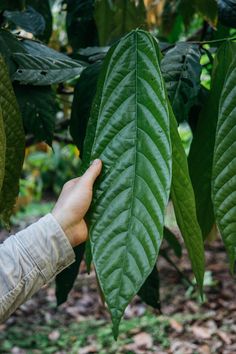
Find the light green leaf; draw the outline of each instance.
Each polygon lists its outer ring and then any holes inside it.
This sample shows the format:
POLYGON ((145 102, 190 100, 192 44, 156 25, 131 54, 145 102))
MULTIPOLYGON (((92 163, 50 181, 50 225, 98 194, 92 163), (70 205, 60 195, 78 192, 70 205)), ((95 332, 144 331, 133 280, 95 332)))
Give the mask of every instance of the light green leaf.
POLYGON ((236 64, 234 60, 230 67, 225 81, 224 86, 220 100, 219 111, 216 134, 213 163, 212 195, 215 214, 217 223, 221 233, 230 261, 230 266, 232 273, 234 270, 234 266, 236 258, 236 64))
POLYGON ((201 67, 200 62, 201 54, 198 45, 189 44, 180 42, 176 44, 176 46, 167 52, 161 63, 162 72, 164 77, 169 98, 176 118, 178 122, 181 122, 188 119, 188 115, 189 111, 196 101, 200 88, 200 83, 201 67))
POLYGON ((2 188, 0 194, 0 218, 5 224, 9 224, 9 219, 12 212, 19 189, 19 182, 24 156, 24 149, 25 137, 21 117, 18 106, 11 83, 6 65, 2 57, 0 55, 0 105, 2 109, 3 119, 6 138, 6 150, 5 169, 5 173, 2 188))
POLYGON ((19 53, 14 53, 12 56, 14 60, 18 65, 19 67, 13 76, 13 80, 18 81, 22 84, 28 84, 40 86, 49 85, 58 83, 66 81, 73 78, 81 73, 84 67, 78 62, 69 58, 69 57, 63 60, 58 58, 44 57, 27 54, 19 53))
POLYGON ((168 201, 171 178, 171 148, 169 132, 169 115, 167 103, 167 98, 159 65, 159 54, 157 50, 155 40, 150 34, 140 30, 131 32, 109 51, 110 58, 103 68, 102 77, 105 73, 104 84, 99 83, 92 113, 93 120, 97 122, 94 140, 91 151, 90 161, 99 157, 103 162, 103 171, 95 187, 94 196, 89 217, 91 246, 93 258, 98 278, 112 317, 114 336, 117 337, 119 323, 125 309, 129 302, 138 291, 152 270, 156 261, 162 239, 164 222, 164 212, 168 201))
POLYGON ((6 139, 4 126, 3 117, 1 106, 0 107, 0 193, 1 191, 1 190, 4 178, 5 170, 5 162, 6 144, 6 139))
POLYGON ((226 75, 233 58, 236 54, 236 43, 229 42, 225 42, 218 50, 215 57, 212 74, 212 83, 209 97, 201 112, 195 133, 194 134, 189 155, 189 170, 195 194, 197 214, 198 219, 204 238, 209 234, 215 221, 211 195, 211 186, 212 172, 213 154, 214 148, 216 127, 218 114, 219 102, 226 75))
POLYGON ((173 114, 171 107, 170 108, 171 136, 173 155, 172 175, 171 196, 174 208, 177 223, 179 227, 186 246, 196 280, 200 290, 202 292, 204 273, 205 266, 204 255, 204 248, 201 230, 197 220, 194 194, 188 170, 187 159, 177 128, 177 123, 173 114))
POLYGON ((134 0, 126 1, 128 0, 115 0, 111 1, 107 0, 97 0, 95 3, 95 10, 94 15, 98 29, 99 41, 100 46, 110 44, 119 39, 130 31, 139 27, 146 28, 146 13, 145 6, 143 0, 134 1, 134 0))

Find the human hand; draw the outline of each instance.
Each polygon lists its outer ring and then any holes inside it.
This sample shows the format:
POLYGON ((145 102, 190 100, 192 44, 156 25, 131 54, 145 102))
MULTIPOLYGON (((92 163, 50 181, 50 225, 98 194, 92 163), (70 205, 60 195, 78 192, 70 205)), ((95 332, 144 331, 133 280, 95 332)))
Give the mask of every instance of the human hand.
POLYGON ((62 191, 52 211, 52 214, 60 225, 68 238, 73 248, 86 240, 88 236, 88 230, 84 218, 85 215, 88 210, 92 200, 93 189, 93 185, 96 179, 100 173, 102 168, 102 163, 100 159, 95 159, 92 164, 82 176, 71 180, 66 183, 63 187, 62 191))

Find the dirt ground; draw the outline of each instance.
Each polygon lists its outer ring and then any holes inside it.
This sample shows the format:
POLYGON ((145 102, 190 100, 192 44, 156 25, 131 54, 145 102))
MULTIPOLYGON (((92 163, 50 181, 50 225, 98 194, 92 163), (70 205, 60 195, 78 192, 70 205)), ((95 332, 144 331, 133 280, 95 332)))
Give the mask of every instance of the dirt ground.
MULTIPOLYGON (((139 299, 135 298, 125 312, 125 320, 136 319, 135 327, 121 335, 128 337, 128 341, 121 341, 118 349, 113 350, 105 345, 103 349, 99 349, 96 342, 96 338, 92 334, 90 339, 73 353, 83 354, 96 353, 135 353, 140 354, 144 353, 193 354, 206 354, 213 353, 232 354, 236 353, 236 282, 230 274, 224 248, 220 240, 216 240, 210 245, 206 245, 206 257, 208 276, 205 288, 205 302, 201 304, 195 292, 191 292, 191 287, 182 282, 178 273, 161 256, 158 263, 160 273, 161 293, 161 314, 147 308, 139 299), (168 340, 165 345, 160 337, 158 326, 153 330, 151 323, 152 318, 159 318, 161 323, 167 323, 162 336, 168 340), (150 325, 142 326, 141 321, 147 310, 149 314, 150 325), (153 334, 155 331, 159 336, 153 334)), ((14 336, 11 340, 11 348, 1 351, 1 343, 9 342, 8 332, 15 328, 21 328, 24 323, 37 331, 39 324, 42 326, 57 321, 60 325, 69 327, 71 323, 81 324, 88 320, 92 323, 109 323, 109 317, 98 295, 94 272, 89 277, 85 272, 85 268, 83 264, 82 272, 79 276, 67 302, 57 310, 55 306, 54 284, 45 287, 41 290, 30 300, 15 312, 6 323, 0 326, 0 353, 12 353, 16 354, 35 353, 44 353, 44 351, 26 349, 14 344, 14 336)), ((181 260, 174 259, 175 262, 186 275, 191 278, 192 274, 186 253, 185 251, 181 260)), ((60 335, 58 328, 52 326, 47 336, 48 340, 55 341, 60 335)), ((52 349, 50 352, 59 354, 70 353, 70 351, 52 349)), ((6 234, 1 233, 2 241, 6 234)))

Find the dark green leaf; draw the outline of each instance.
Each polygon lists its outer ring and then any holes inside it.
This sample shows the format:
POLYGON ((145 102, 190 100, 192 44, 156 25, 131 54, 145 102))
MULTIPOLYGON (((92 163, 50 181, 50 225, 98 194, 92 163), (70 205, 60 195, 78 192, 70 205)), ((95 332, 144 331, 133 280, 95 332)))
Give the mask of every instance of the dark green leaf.
POLYGON ((0 11, 5 10, 22 10, 24 5, 24 0, 1 0, 0 3, 0 11))
POLYGON ((220 230, 230 261, 231 272, 233 272, 236 258, 236 185, 236 71, 235 56, 234 59, 227 74, 220 100, 214 152, 213 165, 212 194, 216 220, 220 230))
POLYGON ((193 0, 193 5, 194 3, 195 8, 211 25, 215 27, 217 23, 218 12, 217 5, 217 0, 193 0))
POLYGON ((219 20, 224 26, 236 28, 236 1, 234 0, 217 0, 218 8, 218 12, 219 20))
POLYGON ((51 145, 55 126, 56 108, 55 95, 51 88, 47 86, 42 87, 38 86, 32 86, 15 84, 14 88, 17 99, 21 112, 26 133, 33 134, 37 141, 44 141, 51 145))
POLYGON ((8 71, 9 71, 11 77, 16 71, 18 66, 17 65, 12 58, 12 54, 15 53, 26 53, 26 52, 20 41, 18 41, 14 35, 9 32, 5 30, 0 29, 0 55, 2 55, 8 67, 8 71))
POLYGON ((14 53, 13 58, 19 67, 13 76, 13 80, 18 81, 22 84, 28 84, 40 86, 49 85, 59 83, 73 78, 79 75, 83 69, 81 64, 69 58, 65 59, 56 59, 51 57, 47 57, 35 56, 28 54, 22 54, 14 53))
POLYGON ((1 106, 0 107, 0 193, 1 191, 1 190, 4 178, 5 170, 5 163, 6 145, 6 139, 4 125, 3 116, 1 106))
POLYGON ((101 68, 102 62, 98 62, 91 65, 83 71, 79 79, 75 89, 74 97, 72 106, 70 128, 70 132, 75 144, 76 144, 81 154, 81 158, 83 155, 83 145, 86 132, 87 125, 94 96, 95 96, 98 77, 101 68))
POLYGON ((188 119, 188 114, 190 109, 194 104, 197 98, 200 88, 200 83, 201 67, 200 62, 201 54, 197 45, 182 43, 178 43, 174 48, 169 50, 163 59, 161 65, 162 70, 165 81, 168 94, 175 115, 178 122, 181 122, 188 119))
POLYGON ((155 39, 149 34, 143 31, 133 31, 110 50, 112 54, 109 61, 105 61, 104 71, 106 79, 101 87, 99 83, 91 115, 97 124, 95 128, 95 137, 91 151, 90 161, 100 156, 103 162, 103 170, 94 191, 94 195, 89 218, 91 247, 98 278, 112 317, 113 323, 114 336, 117 337, 119 323, 125 309, 131 299, 138 291, 154 267, 162 239, 164 222, 164 212, 168 201, 171 176, 171 148, 169 132, 169 116, 165 89, 159 66, 159 55, 157 51, 155 39))
POLYGON ((98 30, 99 38, 99 44, 102 46, 110 44, 114 42, 119 39, 133 29, 140 28, 140 27, 145 28, 146 26, 146 12, 143 0, 134 1, 120 0, 109 1, 105 0, 100 0, 95 2, 95 11, 94 15, 96 22, 98 30))
POLYGON ((70 58, 64 54, 57 51, 45 45, 38 41, 26 39, 22 39, 24 40, 21 40, 21 43, 27 53, 33 56, 38 56, 47 57, 52 59, 67 60, 70 58))
POLYGON ((52 32, 52 24, 53 20, 49 2, 49 0, 26 0, 26 5, 33 7, 36 11, 42 15, 45 21, 46 26, 44 31, 42 35, 38 35, 37 37, 41 40, 48 42, 51 36, 52 32))
POLYGON ((94 11, 94 0, 66 0, 65 2, 67 5, 67 10, 66 25, 68 38, 69 42, 74 50, 75 51, 81 48, 84 48, 90 46, 94 46, 98 45, 98 39, 97 30, 95 22, 93 15, 94 11))
POLYGON ((4 13, 4 17, 9 21, 15 24, 16 26, 21 28, 28 32, 29 32, 35 35, 41 34, 44 32, 45 26, 45 21, 42 15, 40 14, 31 7, 29 7, 25 10, 20 12, 21 11, 5 11, 4 13))
POLYGON ((75 256, 76 256, 75 261, 74 263, 65 269, 60 273, 56 276, 56 292, 57 304, 58 306, 66 301, 69 293, 70 292, 77 277, 79 270, 80 265, 83 258, 85 247, 85 243, 83 243, 78 246, 74 248, 75 256))
POLYGON ((20 113, 8 73, 7 67, 2 57, 0 55, 0 105, 2 110, 4 126, 6 138, 6 148, 5 171, 3 183, 0 195, 0 219, 7 225, 9 224, 9 220, 19 191, 19 182, 24 156, 24 145, 25 139, 23 127, 20 113))
POLYGON ((138 293, 139 296, 142 300, 144 302, 148 305, 156 309, 160 309, 160 300, 159 285, 160 287, 159 274, 156 265, 155 265, 152 271, 147 278, 144 283, 141 287, 138 293))
POLYGON ((196 201, 197 216, 204 238, 206 238, 212 228, 215 221, 211 196, 211 190, 212 168, 216 126, 217 122, 219 103, 220 98, 226 75, 233 58, 236 54, 236 44, 231 42, 225 42, 219 49, 215 57, 212 75, 212 83, 209 97, 202 109, 190 149, 189 158, 189 169, 195 195, 196 201))
POLYGON ((174 233, 172 233, 169 229, 165 227, 164 230, 164 238, 167 242, 169 245, 173 250, 175 254, 178 258, 181 258, 182 254, 182 249, 181 245, 178 240, 174 233))
POLYGON ((194 193, 188 171, 187 159, 177 128, 177 123, 170 106, 171 131, 172 151, 173 155, 172 176, 171 196, 174 208, 177 223, 179 227, 185 243, 188 252, 192 267, 196 280, 201 292, 202 292, 205 266, 204 255, 204 248, 201 230, 197 220, 195 201, 194 193))

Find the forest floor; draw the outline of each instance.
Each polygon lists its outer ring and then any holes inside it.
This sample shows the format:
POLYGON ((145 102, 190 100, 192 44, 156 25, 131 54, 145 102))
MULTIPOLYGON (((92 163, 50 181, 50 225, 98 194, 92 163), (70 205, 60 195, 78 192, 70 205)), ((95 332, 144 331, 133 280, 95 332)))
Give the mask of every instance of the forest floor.
MULTIPOLYGON (((180 276, 177 272, 164 258, 160 257, 158 263, 160 278, 161 313, 146 306, 136 297, 128 307, 120 327, 120 335, 117 342, 113 340, 109 316, 100 299, 98 291, 94 271, 90 276, 86 275, 84 265, 67 302, 57 309, 53 283, 40 290, 33 298, 23 305, 4 324, 0 325, 0 354, 10 353, 17 354, 33 353, 38 354, 91 354, 95 353, 104 354, 141 354, 145 353, 168 354, 208 354, 213 353, 232 354, 236 353, 236 283, 230 274, 224 248, 220 240, 216 240, 210 245, 206 245, 206 255, 207 269, 204 293, 206 298, 202 304, 199 297, 189 285, 180 280, 180 276)), ((192 274, 186 251, 180 260, 174 258, 174 261, 187 277, 191 278, 192 274)), ((0 242, 6 237, 6 233, 2 231, 0 235, 0 242)), ((21 223, 20 228, 25 226, 21 223)))

